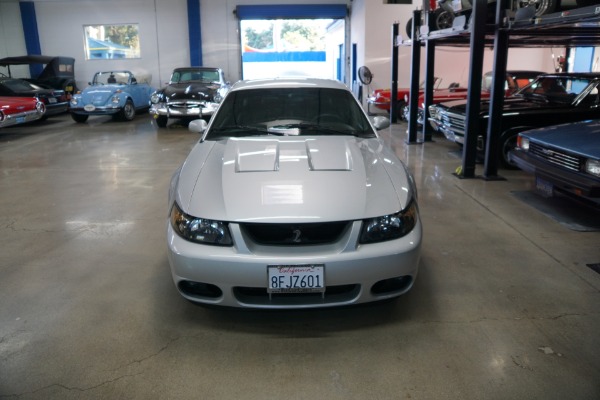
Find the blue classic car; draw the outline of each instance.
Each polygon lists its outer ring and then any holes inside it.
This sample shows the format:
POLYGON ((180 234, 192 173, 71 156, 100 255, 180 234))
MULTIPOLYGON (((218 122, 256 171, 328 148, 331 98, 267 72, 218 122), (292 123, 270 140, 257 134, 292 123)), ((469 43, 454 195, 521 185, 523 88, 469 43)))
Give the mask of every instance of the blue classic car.
POLYGON ((519 167, 535 176, 536 189, 546 196, 551 196, 557 193, 576 196, 600 205, 600 119, 557 125, 526 131, 519 134, 517 141, 517 148, 509 152, 510 159, 519 167))
POLYGON ((138 111, 148 111, 150 104, 150 97, 154 90, 144 79, 137 79, 132 72, 123 70, 115 71, 97 72, 89 86, 71 98, 69 111, 76 122, 85 123, 90 115, 111 115, 115 118, 129 121, 133 119, 138 111))

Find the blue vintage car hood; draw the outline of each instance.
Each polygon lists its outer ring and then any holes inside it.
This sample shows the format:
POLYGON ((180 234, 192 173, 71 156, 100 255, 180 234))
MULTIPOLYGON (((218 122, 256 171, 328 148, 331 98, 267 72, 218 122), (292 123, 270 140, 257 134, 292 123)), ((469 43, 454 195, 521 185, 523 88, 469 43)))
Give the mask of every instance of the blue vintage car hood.
POLYGON ((529 138, 531 142, 540 144, 545 147, 555 148, 590 158, 600 159, 600 120, 588 120, 579 122, 559 125, 531 130, 522 133, 522 136, 529 138))

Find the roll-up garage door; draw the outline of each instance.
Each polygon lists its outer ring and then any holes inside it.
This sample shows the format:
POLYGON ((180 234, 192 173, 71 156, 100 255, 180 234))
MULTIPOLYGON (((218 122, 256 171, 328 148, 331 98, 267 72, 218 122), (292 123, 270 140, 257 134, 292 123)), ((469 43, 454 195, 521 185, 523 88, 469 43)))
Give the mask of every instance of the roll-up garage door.
POLYGON ((343 19, 348 15, 348 10, 345 4, 301 4, 297 5, 241 5, 236 7, 236 14, 239 19, 252 19, 256 20, 275 19, 343 19))

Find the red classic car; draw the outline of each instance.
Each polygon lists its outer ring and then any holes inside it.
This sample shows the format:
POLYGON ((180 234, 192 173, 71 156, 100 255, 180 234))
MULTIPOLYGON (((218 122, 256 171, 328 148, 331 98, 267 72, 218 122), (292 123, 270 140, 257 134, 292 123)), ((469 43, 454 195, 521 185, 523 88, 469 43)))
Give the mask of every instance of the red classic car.
POLYGON ((0 97, 0 128, 33 121, 37 120, 43 117, 46 109, 44 103, 33 97, 0 97))
MULTIPOLYGON (((538 76, 546 73, 541 71, 519 70, 509 70, 506 75, 505 86, 505 96, 508 96, 531 83, 538 76)), ((465 87, 458 90, 451 88, 449 89, 439 89, 434 91, 433 102, 435 104, 455 100, 462 100, 467 98, 467 91, 465 87)), ((482 86, 481 99, 485 100, 490 98, 491 94, 493 74, 492 72, 486 72, 482 78, 482 86)), ((419 107, 417 124, 422 125, 423 120, 424 100, 424 94, 421 91, 418 102, 419 107)), ((403 118, 408 120, 409 112, 409 108, 405 105, 403 109, 403 118)))
MULTIPOLYGON (((385 89, 375 89, 367 100, 368 106, 372 105, 380 109, 388 112, 390 111, 391 95, 391 91, 390 87, 385 89)), ((402 116, 404 108, 408 103, 408 99, 410 92, 410 88, 397 88, 397 106, 396 110, 398 115, 402 116)), ((434 80, 434 90, 437 90, 443 79, 436 77, 434 80)), ((453 83, 448 87, 458 90, 462 90, 466 91, 466 88, 457 88, 458 84, 453 83)), ((419 84, 419 92, 421 95, 424 91, 424 81, 419 84)))

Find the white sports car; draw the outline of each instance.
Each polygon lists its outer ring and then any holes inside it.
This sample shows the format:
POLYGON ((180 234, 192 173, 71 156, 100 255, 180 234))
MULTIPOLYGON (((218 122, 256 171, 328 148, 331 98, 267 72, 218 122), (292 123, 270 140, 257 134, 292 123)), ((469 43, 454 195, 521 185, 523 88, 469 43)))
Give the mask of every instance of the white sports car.
POLYGON ((232 87, 209 124, 202 120, 192 121, 189 129, 203 134, 172 179, 169 195, 168 256, 175 285, 183 297, 193 302, 214 305, 261 308, 303 308, 341 306, 388 299, 401 295, 411 288, 417 275, 422 233, 413 178, 405 166, 375 132, 390 125, 384 116, 369 119, 351 92, 341 82, 319 79, 276 79, 240 82, 232 87))

